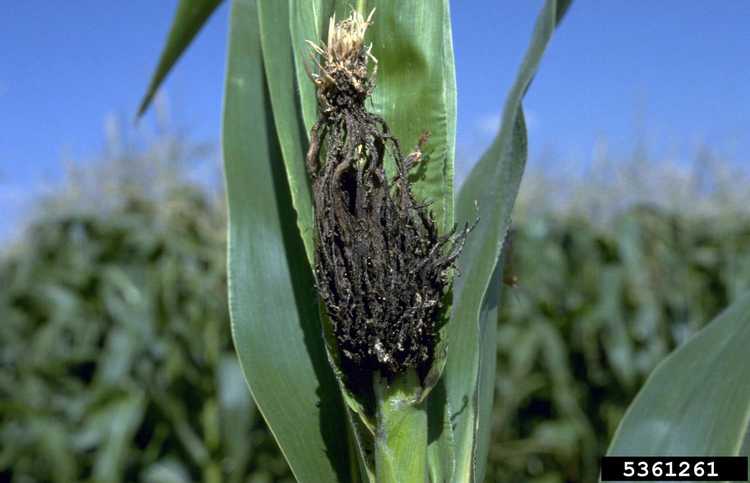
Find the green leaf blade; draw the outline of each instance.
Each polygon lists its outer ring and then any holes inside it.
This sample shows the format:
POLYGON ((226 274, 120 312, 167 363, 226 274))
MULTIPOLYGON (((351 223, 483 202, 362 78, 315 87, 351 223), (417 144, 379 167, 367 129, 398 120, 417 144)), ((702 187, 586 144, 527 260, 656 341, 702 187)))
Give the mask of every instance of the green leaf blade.
POLYGON ((750 387, 746 370, 750 365, 750 352, 746 349, 750 344, 750 293, 732 305, 707 326, 660 363, 650 376, 622 419, 608 451, 609 456, 655 455, 672 456, 726 456, 739 455, 750 424, 750 387))
POLYGON ((180 0, 167 40, 154 73, 139 107, 137 117, 141 117, 149 106, 155 94, 169 72, 222 1, 223 0, 180 0))
POLYGON ((497 263, 493 273, 489 288, 480 312, 480 328, 479 332, 480 350, 479 371, 476 394, 477 402, 477 415, 475 425, 475 442, 473 454, 473 467, 474 481, 483 483, 490 445, 492 424, 492 411, 496 381, 497 347, 497 324, 502 284, 503 262, 502 257, 497 263))
POLYGON ((477 460, 483 458, 489 434, 478 433, 478 428, 485 428, 490 423, 481 419, 490 412, 479 404, 480 380, 494 380, 494 368, 480 362, 496 352, 495 337, 481 338, 488 330, 487 324, 496 324, 496 318, 489 317, 493 311, 481 310, 487 298, 498 296, 489 292, 495 264, 487 262, 498 260, 503 242, 510 226, 510 217, 525 166, 527 151, 526 131, 521 101, 537 70, 543 53, 559 21, 569 6, 569 1, 548 0, 539 14, 531 41, 514 83, 504 105, 501 128, 492 144, 468 176, 457 197, 456 219, 459 224, 472 223, 478 214, 480 221, 470 235, 458 265, 462 275, 457 278, 454 289, 454 310, 448 327, 450 352, 445 375, 449 403, 455 415, 456 465, 454 481, 477 481, 483 470, 483 461, 475 466, 477 460))
POLYGON ((230 41, 224 109, 223 144, 229 214, 229 295, 233 336, 245 377, 258 408, 266 420, 298 481, 307 482, 330 481, 350 481, 344 410, 335 380, 327 362, 320 330, 310 268, 296 227, 289 189, 283 173, 262 62, 256 4, 254 0, 235 0, 231 14, 230 41))
POLYGON ((452 422, 452 411, 448 404, 444 379, 440 379, 435 386, 427 399, 428 423, 428 470, 431 483, 445 483, 451 481, 455 466, 455 455, 452 422))

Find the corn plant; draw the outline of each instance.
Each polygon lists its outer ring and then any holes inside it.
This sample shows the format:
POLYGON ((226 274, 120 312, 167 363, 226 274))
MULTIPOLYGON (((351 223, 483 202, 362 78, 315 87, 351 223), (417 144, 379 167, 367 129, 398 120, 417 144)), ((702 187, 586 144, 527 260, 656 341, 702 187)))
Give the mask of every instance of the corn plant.
MULTIPOLYGON (((530 44, 504 105, 499 133, 455 195, 453 189, 456 118, 456 87, 448 0, 358 0, 355 5, 335 0, 232 0, 222 139, 229 213, 229 299, 234 341, 249 389, 298 481, 483 482, 490 434, 496 363, 498 307, 503 277, 502 253, 526 159, 527 143, 522 100, 538 68, 544 49, 571 2, 547 0, 539 14, 530 44)), ((750 340, 750 298, 738 303, 657 369, 624 418, 612 444, 611 454, 737 453, 749 420, 750 386, 733 378, 748 361, 740 346, 750 340), (710 391, 710 397, 694 397, 701 389, 710 391), (686 416, 675 414, 675 405, 687 411, 686 416), (718 368, 727 372, 725 379, 716 378, 718 368)), ((143 113, 160 82, 221 1, 181 0, 162 58, 140 109, 143 113)))

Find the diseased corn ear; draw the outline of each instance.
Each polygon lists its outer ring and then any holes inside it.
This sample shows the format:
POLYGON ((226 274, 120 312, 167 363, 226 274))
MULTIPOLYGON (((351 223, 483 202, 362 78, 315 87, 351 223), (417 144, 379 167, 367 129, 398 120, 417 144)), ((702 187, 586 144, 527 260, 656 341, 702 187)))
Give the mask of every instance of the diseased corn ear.
POLYGON ((363 36, 372 19, 372 13, 366 20, 355 11, 350 17, 336 24, 327 45, 313 45, 313 51, 320 55, 320 71, 312 75, 317 88, 320 117, 311 130, 307 164, 312 183, 315 213, 315 270, 319 295, 331 320, 344 374, 352 388, 358 384, 369 386, 376 371, 391 379, 411 368, 425 375, 431 367, 438 336, 437 324, 442 306, 442 300, 450 285, 453 266, 469 230, 440 234, 429 208, 429 200, 415 200, 408 172, 422 161, 422 150, 429 136, 423 135, 413 153, 403 156, 397 139, 391 134, 386 121, 366 109, 365 102, 375 83, 367 66, 372 56, 363 36), (396 173, 390 180, 386 173, 384 163, 387 155, 395 159, 396 173))

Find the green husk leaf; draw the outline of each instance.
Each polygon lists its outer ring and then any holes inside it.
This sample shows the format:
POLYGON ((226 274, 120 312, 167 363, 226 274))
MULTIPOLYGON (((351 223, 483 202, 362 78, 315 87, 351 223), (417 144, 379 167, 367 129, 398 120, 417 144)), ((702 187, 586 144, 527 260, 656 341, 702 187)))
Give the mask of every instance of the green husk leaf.
POLYGON ((372 97, 373 111, 385 118, 405 154, 413 149, 422 133, 429 132, 430 137, 424 150, 426 159, 415 169, 413 191, 418 200, 432 202, 431 210, 443 234, 453 226, 453 170, 455 150, 456 96, 455 73, 448 0, 427 2, 420 0, 369 0, 365 9, 375 9, 374 22, 368 31, 367 40, 373 44, 373 54, 378 60, 376 87, 372 97))
MULTIPOLYGON (((308 259, 313 264, 313 216, 312 195, 304 163, 308 143, 307 139, 308 133, 302 119, 302 112, 298 97, 294 95, 298 79, 295 72, 294 56, 290 26, 290 7, 287 2, 275 0, 258 0, 258 11, 264 64, 277 133, 283 157, 284 165, 296 214, 297 226, 303 241, 308 259)), ((306 84, 312 84, 307 78, 306 84)))
POLYGON ((312 0, 301 2, 293 0, 289 0, 290 17, 289 19, 292 44, 294 55, 295 71, 305 131, 308 136, 318 116, 315 85, 310 80, 308 72, 317 67, 314 63, 310 54, 310 48, 306 41, 311 41, 319 44, 324 41, 327 31, 331 15, 333 15, 336 2, 332 0, 312 0))

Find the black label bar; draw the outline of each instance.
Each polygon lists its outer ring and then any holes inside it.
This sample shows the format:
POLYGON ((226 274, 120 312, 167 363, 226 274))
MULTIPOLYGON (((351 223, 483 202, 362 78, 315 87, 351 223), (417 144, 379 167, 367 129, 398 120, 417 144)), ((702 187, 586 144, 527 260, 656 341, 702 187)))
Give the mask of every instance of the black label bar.
POLYGON ((748 458, 743 456, 737 457, 674 457, 634 456, 632 457, 603 457, 601 461, 601 481, 748 481, 748 458))

